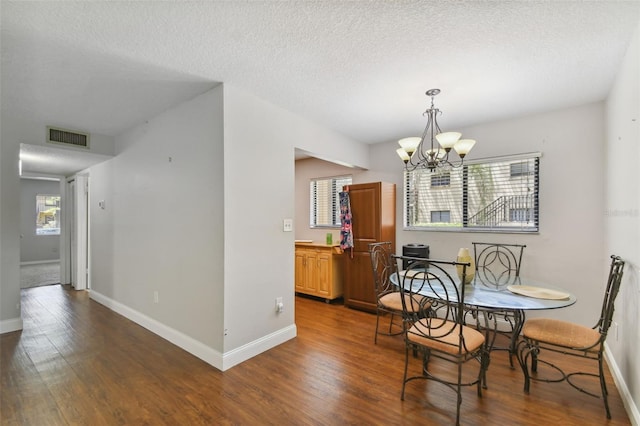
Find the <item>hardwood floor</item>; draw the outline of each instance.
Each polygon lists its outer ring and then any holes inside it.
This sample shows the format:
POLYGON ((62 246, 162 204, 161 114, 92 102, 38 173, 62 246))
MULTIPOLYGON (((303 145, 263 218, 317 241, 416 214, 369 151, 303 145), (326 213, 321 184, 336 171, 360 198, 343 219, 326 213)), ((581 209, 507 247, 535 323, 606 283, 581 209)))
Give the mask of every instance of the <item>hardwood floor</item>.
MULTIPOLYGON (((405 401, 399 400, 404 363, 403 343, 400 337, 382 337, 373 345, 374 316, 338 305, 300 297, 296 298, 296 318, 298 337, 222 373, 200 360, 88 298, 88 294, 57 285, 22 290, 24 331, 0 335, 0 425, 137 425, 141 424, 160 425, 379 425, 423 424, 450 425, 455 419, 454 393, 438 383, 418 381, 409 384, 405 401)), ((531 395, 524 395, 521 370, 509 368, 506 352, 493 353, 488 375, 489 387, 479 399, 473 387, 463 390, 462 424, 475 425, 498 424, 521 425, 559 424, 568 425, 630 425, 617 390, 608 374, 612 420, 607 421, 602 402, 579 392, 565 384, 532 383, 531 395)))

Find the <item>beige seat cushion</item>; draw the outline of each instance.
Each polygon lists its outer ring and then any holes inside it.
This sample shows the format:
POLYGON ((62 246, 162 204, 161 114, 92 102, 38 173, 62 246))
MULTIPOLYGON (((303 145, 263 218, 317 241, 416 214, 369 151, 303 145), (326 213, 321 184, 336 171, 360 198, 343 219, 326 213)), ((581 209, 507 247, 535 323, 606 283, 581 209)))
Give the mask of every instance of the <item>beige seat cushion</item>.
MULTIPOLYGON (((403 309, 402 301, 400 292, 393 292, 385 295, 380 298, 379 301, 385 308, 398 311, 402 311, 403 309)), ((410 295, 406 294, 404 295, 406 303, 407 310, 411 312, 417 312, 420 308, 420 304, 425 298, 419 295, 413 295, 413 303, 411 303, 410 295)), ((427 304, 421 308, 425 309, 430 306, 427 304)))
POLYGON ((559 320, 542 318, 536 318, 525 321, 522 332, 523 336, 536 341, 576 349, 584 349, 592 352, 596 352, 600 350, 600 345, 598 342, 600 338, 600 333, 596 330, 580 325, 569 322, 559 320))
MULTIPOLYGON (((435 318, 433 319, 423 319, 417 322, 412 326, 407 335, 408 339, 412 342, 429 348, 454 355, 458 354, 458 347, 460 343, 459 332, 459 326, 454 322, 435 318), (426 337, 429 333, 432 337, 426 337)), ((484 335, 476 330, 466 326, 462 326, 462 333, 465 344, 462 348, 462 353, 469 352, 473 352, 483 345, 485 340, 484 335)))

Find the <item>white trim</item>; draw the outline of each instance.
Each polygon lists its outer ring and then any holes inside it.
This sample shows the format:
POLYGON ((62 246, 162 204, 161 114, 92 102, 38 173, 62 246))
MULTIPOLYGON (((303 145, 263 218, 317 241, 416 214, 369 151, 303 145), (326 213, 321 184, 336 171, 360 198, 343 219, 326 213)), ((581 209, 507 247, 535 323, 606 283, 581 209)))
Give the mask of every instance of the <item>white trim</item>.
POLYGON ((239 347, 223 354, 223 366, 222 371, 224 371, 270 349, 296 337, 297 333, 297 326, 294 324, 239 347))
POLYGON ((99 293, 94 290, 89 290, 90 298, 136 323, 174 344, 211 365, 219 370, 224 371, 254 356, 280 344, 296 336, 296 327, 293 325, 275 332, 227 353, 223 354, 183 333, 157 321, 125 305, 99 293))
POLYGON ((37 264, 59 263, 62 261, 59 259, 55 260, 46 260, 34 261, 30 261, 20 262, 20 266, 32 265, 37 264))
POLYGON ((23 328, 23 323, 21 318, 14 318, 12 319, 4 320, 0 320, 0 334, 2 334, 22 330, 23 328))
POLYGON ((614 383, 620 394, 623 404, 630 419, 633 425, 640 425, 640 412, 637 405, 636 405, 619 368, 614 358, 609 349, 608 345, 605 342, 605 348, 604 353, 607 364, 614 380, 614 383))

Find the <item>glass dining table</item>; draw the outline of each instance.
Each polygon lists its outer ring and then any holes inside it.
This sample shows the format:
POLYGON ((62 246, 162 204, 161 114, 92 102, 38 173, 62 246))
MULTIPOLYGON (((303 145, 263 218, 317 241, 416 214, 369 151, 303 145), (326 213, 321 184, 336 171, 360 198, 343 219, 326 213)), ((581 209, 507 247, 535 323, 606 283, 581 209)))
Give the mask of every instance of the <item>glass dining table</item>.
MULTIPOLYGON (((509 347, 510 363, 513 368, 512 357, 516 355, 516 345, 525 320, 525 312, 563 308, 573 305, 577 300, 576 296, 556 286, 527 278, 519 277, 512 277, 507 281, 497 283, 485 282, 477 277, 469 284, 465 285, 464 292, 464 304, 469 307, 469 313, 473 315, 485 315, 485 324, 490 324, 486 330, 494 332, 492 336, 487 336, 488 349, 492 351, 497 332, 500 326, 499 317, 506 312, 510 313, 509 320, 511 327, 509 347)), ((429 293, 430 286, 424 286, 425 291, 423 295, 429 297, 439 297, 436 293, 429 293)), ((398 275, 394 273, 390 278, 392 283, 399 285, 398 275)), ((449 276, 457 281, 455 286, 461 285, 454 270, 449 276)), ((445 281, 442 285, 454 285, 445 281)), ((412 283, 416 281, 417 277, 413 277, 412 283)))

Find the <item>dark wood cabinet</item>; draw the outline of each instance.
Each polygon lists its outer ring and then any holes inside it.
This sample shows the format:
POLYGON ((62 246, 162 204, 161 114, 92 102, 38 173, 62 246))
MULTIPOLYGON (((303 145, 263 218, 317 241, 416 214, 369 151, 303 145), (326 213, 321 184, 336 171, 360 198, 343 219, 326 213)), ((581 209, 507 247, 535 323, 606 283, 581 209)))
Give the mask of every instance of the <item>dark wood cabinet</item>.
POLYGON ((376 302, 372 269, 368 249, 370 243, 390 241, 395 253, 396 223, 396 191, 395 184, 377 182, 362 184, 350 185, 349 189, 354 247, 345 250, 344 305, 352 308, 375 312, 376 308, 376 302))

